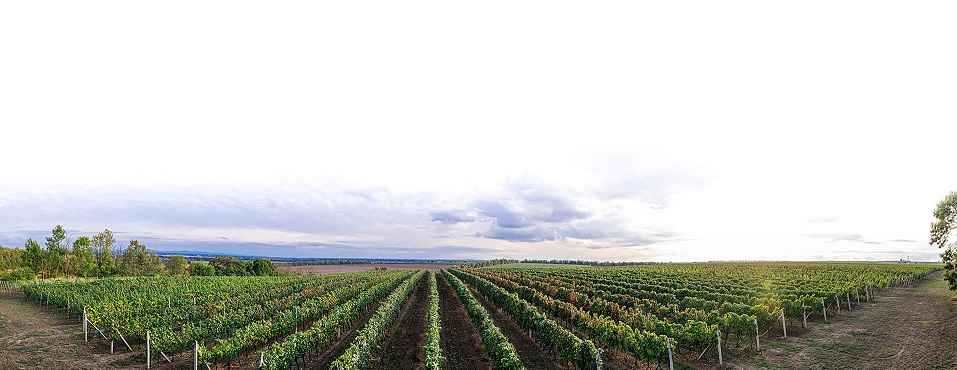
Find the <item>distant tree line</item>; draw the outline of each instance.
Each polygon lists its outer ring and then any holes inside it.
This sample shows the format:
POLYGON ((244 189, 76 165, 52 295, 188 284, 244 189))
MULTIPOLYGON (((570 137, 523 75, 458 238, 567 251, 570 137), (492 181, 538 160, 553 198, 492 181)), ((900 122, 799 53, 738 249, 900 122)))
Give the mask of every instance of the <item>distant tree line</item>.
POLYGON ((485 267, 489 266, 505 264, 514 263, 519 263, 519 260, 509 259, 492 259, 490 260, 474 262, 470 262, 458 264, 458 266, 465 267, 485 267))
POLYGON ((265 259, 257 259, 246 262, 235 257, 219 256, 209 262, 190 262, 180 255, 173 255, 164 260, 137 240, 131 240, 125 249, 118 248, 113 232, 107 229, 91 237, 83 236, 72 238, 68 235, 61 225, 57 225, 42 246, 31 238, 26 241, 23 249, 0 247, 0 280, 32 280, 37 278, 76 277, 147 276, 172 275, 197 275, 201 276, 224 275, 255 276, 277 275, 276 265, 265 259))
POLYGON ((632 262, 600 261, 578 260, 562 260, 554 259, 550 260, 538 259, 524 259, 520 262, 525 263, 559 264, 576 265, 601 266, 622 266, 645 265, 656 264, 653 262, 632 262))

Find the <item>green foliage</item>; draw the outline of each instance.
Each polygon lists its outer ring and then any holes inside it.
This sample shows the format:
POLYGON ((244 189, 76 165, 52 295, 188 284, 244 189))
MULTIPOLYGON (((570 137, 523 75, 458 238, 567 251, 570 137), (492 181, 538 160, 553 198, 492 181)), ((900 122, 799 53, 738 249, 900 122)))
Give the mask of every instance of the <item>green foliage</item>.
POLYGON ((190 264, 189 268, 190 270, 190 275, 201 276, 212 276, 216 275, 215 268, 207 263, 202 261, 198 261, 190 264))
POLYGON ((465 307, 473 323, 478 327, 486 353, 493 362, 497 369, 518 370, 523 368, 515 348, 501 332, 485 309, 476 299, 462 281, 448 270, 443 270, 443 274, 457 294, 465 307))
POLYGON ((171 276, 176 275, 187 275, 188 263, 184 257, 180 255, 171 255, 168 259, 165 265, 165 270, 166 274, 171 276))
POLYGON ((278 274, 276 266, 272 261, 265 259, 258 258, 245 264, 247 273, 253 276, 273 276, 278 274))
POLYGON ((371 352, 375 350, 400 310, 403 302, 407 299, 422 276, 423 270, 401 285, 395 291, 379 304, 379 308, 358 333, 344 353, 340 356, 330 365, 331 369, 357 370, 367 368, 371 352))
POLYGON ((30 281, 35 280, 37 276, 35 271, 31 268, 27 267, 19 267, 13 269, 8 272, 4 273, 0 279, 4 281, 30 281))
POLYGON ((124 252, 120 259, 118 270, 121 275, 130 276, 152 276, 160 274, 163 270, 163 264, 160 258, 153 251, 148 251, 146 246, 140 243, 136 240, 131 240, 129 245, 124 252))
POLYGON ((0 271, 8 269, 18 268, 24 266, 23 257, 22 259, 23 252, 21 249, 13 248, 5 248, 0 245, 0 271))
POLYGON ((945 266, 943 277, 949 284, 951 290, 957 290, 957 251, 955 251, 956 243, 949 243, 949 237, 952 232, 957 226, 957 192, 952 192, 938 203, 933 215, 937 220, 931 224, 931 235, 930 244, 939 246, 937 248, 946 248, 944 252, 940 255, 945 266))
POLYGON ((208 262, 216 270, 216 275, 223 276, 245 276, 250 275, 246 268, 246 263, 236 257, 228 256, 219 256, 208 262))
POLYGON ((93 276, 97 274, 96 258, 92 246, 90 237, 82 236, 76 239, 73 244, 72 265, 71 273, 78 276, 87 277, 93 276))
POLYGON ((429 307, 427 335, 427 341, 424 347, 425 355, 426 369, 431 370, 438 370, 442 368, 445 361, 440 344, 441 323, 439 313, 439 297, 437 289, 437 281, 435 272, 433 270, 429 275, 430 298, 429 307))

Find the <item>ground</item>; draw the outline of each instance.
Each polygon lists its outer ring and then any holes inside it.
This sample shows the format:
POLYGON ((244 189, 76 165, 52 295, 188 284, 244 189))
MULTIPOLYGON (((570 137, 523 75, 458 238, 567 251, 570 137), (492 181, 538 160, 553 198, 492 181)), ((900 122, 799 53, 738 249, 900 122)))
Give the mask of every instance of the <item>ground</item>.
POLYGON ((369 271, 377 267, 384 267, 390 270, 425 269, 432 270, 446 269, 451 268, 453 264, 408 263, 407 263, 393 263, 388 264, 353 264, 331 265, 315 265, 293 266, 285 264, 279 264, 279 271, 284 272, 289 271, 293 272, 298 271, 304 274, 324 274, 341 273, 363 271, 369 271))

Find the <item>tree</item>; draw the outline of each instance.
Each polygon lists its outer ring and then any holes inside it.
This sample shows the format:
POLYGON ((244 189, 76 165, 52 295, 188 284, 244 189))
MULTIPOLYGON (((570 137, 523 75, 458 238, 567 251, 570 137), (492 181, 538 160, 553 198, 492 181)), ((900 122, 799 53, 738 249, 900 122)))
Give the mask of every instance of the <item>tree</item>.
POLYGON ((115 263, 114 259, 116 244, 115 238, 110 230, 106 229, 104 231, 93 236, 91 242, 96 259, 97 269, 98 276, 105 277, 111 276, 116 273, 115 263))
POLYGON ((216 273, 215 269, 206 262, 199 261, 190 264, 190 274, 197 276, 212 276, 216 273))
POLYGON ((943 275, 944 279, 949 283, 951 290, 957 290, 957 249, 957 242, 949 243, 949 237, 953 230, 957 229, 957 192, 952 192, 939 202, 933 214, 937 221, 931 224, 931 229, 930 233, 931 237, 930 244, 939 246, 937 248, 946 248, 941 257, 946 269, 943 275))
POLYGON ((96 275, 97 265, 90 237, 82 236, 76 239, 73 244, 72 269, 72 273, 78 276, 87 277, 96 275))
POLYGON ((70 244, 68 236, 66 232, 61 225, 56 225, 50 237, 45 237, 46 241, 45 245, 49 255, 44 258, 44 270, 51 276, 56 276, 65 273, 67 248, 70 244))
POLYGON ((248 275, 245 264, 243 261, 235 257, 229 256, 219 256, 211 260, 209 264, 216 270, 216 275, 225 276, 244 276, 248 275))
POLYGON ((269 276, 277 274, 277 270, 275 264, 269 260, 265 259, 258 258, 246 264, 247 270, 250 275, 259 276, 269 276))
POLYGON ((24 254, 22 257, 23 263, 34 271, 42 275, 49 255, 49 251, 41 249, 40 245, 36 241, 30 238, 25 242, 24 249, 24 254))
POLYGON ((173 255, 168 258, 165 266, 165 270, 167 275, 187 275, 188 264, 184 257, 180 255, 173 255))
POLYGON ((163 264, 160 258, 153 252, 147 250, 146 246, 138 242, 138 240, 131 240, 129 245, 124 252, 120 259, 118 270, 119 274, 127 276, 153 276, 161 273, 163 269, 163 264))

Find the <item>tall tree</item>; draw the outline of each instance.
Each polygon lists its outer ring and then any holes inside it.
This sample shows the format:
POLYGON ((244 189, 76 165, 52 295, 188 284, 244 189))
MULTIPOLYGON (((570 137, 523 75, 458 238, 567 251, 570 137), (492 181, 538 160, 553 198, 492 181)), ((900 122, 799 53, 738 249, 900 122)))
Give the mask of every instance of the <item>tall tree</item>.
POLYGON ((24 264, 28 267, 30 267, 36 271, 40 271, 42 263, 42 251, 39 245, 36 241, 30 238, 25 242, 24 249, 24 253, 22 257, 24 264))
POLYGON ((96 274, 97 266, 95 256, 93 251, 91 239, 86 236, 81 236, 75 239, 73 245, 72 266, 71 273, 78 276, 87 277, 92 276, 96 274))
POLYGON ((131 276, 149 276, 156 275, 162 272, 163 268, 162 260, 153 252, 147 250, 146 246, 135 240, 131 240, 129 245, 124 252, 120 259, 120 263, 118 268, 120 275, 131 276))
POLYGON ((56 225, 50 237, 46 237, 46 242, 45 244, 48 255, 44 260, 44 271, 50 276, 57 276, 66 273, 67 257, 66 259, 67 249, 70 244, 68 235, 61 225, 56 225))
POLYGON ((105 229, 104 231, 93 236, 91 241, 94 253, 96 257, 97 271, 98 276, 104 277, 111 276, 116 273, 116 270, 114 258, 116 245, 116 241, 112 233, 109 229, 105 229))
POLYGON ((948 281, 951 290, 957 290, 957 249, 957 242, 949 243, 950 234, 957 228, 957 192, 952 192, 938 203, 933 215, 937 220, 931 224, 931 229, 930 233, 931 237, 930 243, 939 247, 937 248, 946 248, 941 257, 945 265, 945 270, 943 274, 944 279, 948 281))

